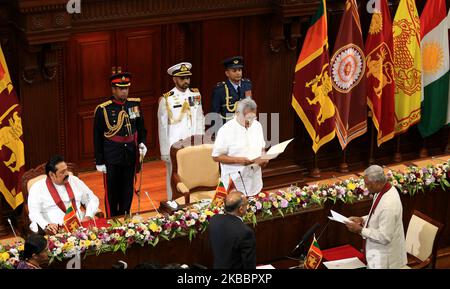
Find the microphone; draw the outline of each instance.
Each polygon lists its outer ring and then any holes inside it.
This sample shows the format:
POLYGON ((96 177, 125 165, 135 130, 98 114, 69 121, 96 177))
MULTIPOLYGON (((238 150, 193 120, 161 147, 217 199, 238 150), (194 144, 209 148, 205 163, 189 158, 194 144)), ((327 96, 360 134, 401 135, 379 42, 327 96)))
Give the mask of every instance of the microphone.
POLYGON ((326 230, 326 229, 328 226, 331 220, 332 219, 328 219, 328 222, 327 223, 320 233, 317 239, 316 238, 317 242, 321 237, 322 235, 326 230))
POLYGON ((246 189, 245 184, 243 180, 243 178, 240 171, 238 171, 238 173, 242 182, 244 188, 245 194, 248 198, 248 193, 246 189))
POLYGON ((16 239, 17 239, 17 236, 11 221, 9 217, 8 219, 7 219, 13 233, 16 239))
POLYGON ((302 239, 297 245, 291 252, 291 253, 298 249, 304 243, 309 239, 320 226, 320 224, 319 223, 315 223, 303 236, 302 239))
POLYGON ((155 206, 147 191, 145 191, 145 193, 147 197, 150 201, 153 207, 158 214, 160 214, 160 213, 155 206))

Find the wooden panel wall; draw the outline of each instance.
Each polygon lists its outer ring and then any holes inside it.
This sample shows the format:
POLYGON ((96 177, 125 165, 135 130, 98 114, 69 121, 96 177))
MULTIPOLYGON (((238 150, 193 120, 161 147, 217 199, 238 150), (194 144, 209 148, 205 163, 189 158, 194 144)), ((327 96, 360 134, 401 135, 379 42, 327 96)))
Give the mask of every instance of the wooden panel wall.
MULTIPOLYGON (((135 74, 131 96, 142 97, 144 113, 148 130, 149 157, 158 156, 156 108, 158 97, 174 85, 166 72, 167 67, 181 61, 192 61, 193 68, 192 86, 201 90, 205 112, 209 111, 211 92, 216 83, 225 78, 221 60, 236 54, 244 55, 245 61, 244 76, 251 79, 254 85, 253 94, 259 105, 259 111, 279 113, 280 139, 295 137, 296 143, 284 157, 295 159, 300 166, 311 168, 314 157, 309 136, 290 105, 294 66, 302 45, 310 18, 320 1, 295 0, 192 1, 179 1, 176 7, 160 1, 157 11, 147 2, 140 0, 128 2, 114 0, 108 1, 86 1, 82 15, 67 17, 63 1, 52 6, 43 0, 39 7, 34 1, 18 0, 19 5, 6 6, 15 16, 10 18, 11 25, 3 25, 6 34, 18 34, 7 57, 19 95, 24 113, 23 121, 26 155, 26 164, 29 168, 46 161, 51 154, 62 153, 71 161, 78 163, 82 169, 93 169, 92 113, 96 105, 102 102, 110 93, 107 81, 112 66, 121 66, 135 74), (42 61, 48 66, 53 77, 42 77, 41 66, 42 61), (191 13, 183 13, 188 2, 192 2, 191 13), (278 39, 280 46, 273 47, 272 39, 278 39), (166 11, 171 11, 177 17, 168 17, 166 11), (105 17, 106 13, 116 18, 105 17), (294 22, 302 23, 297 27, 294 22)), ((367 164, 370 144, 370 126, 369 132, 351 143, 348 149, 349 166, 367 164)), ((328 7, 330 50, 332 50, 345 0, 328 0, 328 7)), ((403 158, 417 158, 423 143, 415 127, 401 137, 401 150, 405 153, 403 158)), ((333 168, 341 161, 341 152, 338 142, 334 140, 319 151, 319 166, 323 168, 333 168)), ((444 129, 425 141, 432 154, 442 152, 447 144, 448 130, 444 129)), ((390 162, 396 149, 396 139, 376 149, 374 155, 378 162, 390 162)), ((359 0, 363 30, 367 31, 371 16, 365 12, 366 1, 359 0)), ((391 5, 393 18, 398 1, 392 0, 391 5)), ((417 0, 418 10, 422 10, 425 0, 417 0)))

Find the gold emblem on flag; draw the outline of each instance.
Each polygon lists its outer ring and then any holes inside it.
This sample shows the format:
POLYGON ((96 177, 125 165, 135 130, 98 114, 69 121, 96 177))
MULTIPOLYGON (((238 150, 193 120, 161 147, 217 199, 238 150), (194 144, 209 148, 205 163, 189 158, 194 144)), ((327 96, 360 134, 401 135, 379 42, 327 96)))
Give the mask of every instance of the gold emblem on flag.
MULTIPOLYGON (((24 151, 24 145, 20 138, 22 135, 22 126, 21 119, 16 110, 11 118, 8 118, 9 126, 5 126, 0 129, 0 151, 4 147, 8 148, 11 152, 9 160, 2 162, 13 172, 18 172, 25 163, 23 151, 24 151)), ((0 119, 0 123, 1 123, 7 114, 4 114, 0 119)), ((6 112, 9 113, 9 111, 6 112)))
POLYGON ((394 68, 392 62, 391 55, 390 51, 388 54, 389 49, 384 42, 378 47, 368 54, 367 59, 367 71, 366 75, 368 79, 371 75, 378 80, 379 84, 377 87, 373 87, 375 93, 377 97, 381 97, 382 91, 385 86, 392 83, 394 75, 394 68), (376 53, 376 59, 372 58, 376 53))
POLYGON ((310 106, 319 103, 320 107, 317 116, 317 120, 319 125, 325 122, 325 120, 333 117, 335 113, 335 108, 333 103, 331 99, 328 95, 332 90, 331 80, 327 68, 329 64, 325 64, 322 69, 321 73, 318 75, 316 75, 314 79, 306 83, 305 85, 307 88, 311 87, 311 91, 313 92, 315 96, 312 100, 308 98, 306 98, 310 106))
POLYGON ((444 61, 444 55, 443 50, 439 43, 438 43, 434 41, 432 42, 426 42, 423 46, 422 54, 427 56, 426 57, 426 61, 423 61, 423 72, 429 74, 435 74, 442 68, 444 61))
POLYGON ((383 24, 383 20, 382 15, 379 10, 373 14, 371 22, 369 29, 369 34, 376 34, 382 31, 383 24))
POLYGON ((406 19, 402 19, 398 21, 394 21, 393 25, 394 37, 393 35, 394 47, 394 63, 396 70, 396 91, 400 89, 407 95, 412 95, 421 89, 421 72, 414 67, 414 58, 409 49, 409 44, 414 41, 417 41, 414 35, 420 35, 420 29, 419 32, 414 24, 406 19))

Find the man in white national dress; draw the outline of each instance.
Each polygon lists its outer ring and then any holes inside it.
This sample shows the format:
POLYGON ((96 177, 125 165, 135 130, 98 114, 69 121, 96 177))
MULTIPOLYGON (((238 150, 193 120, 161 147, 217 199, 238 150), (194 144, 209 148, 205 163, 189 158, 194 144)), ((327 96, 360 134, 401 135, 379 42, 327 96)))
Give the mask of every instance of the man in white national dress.
POLYGON ((223 125, 219 130, 216 137, 212 154, 213 159, 217 162, 220 162, 221 170, 221 179, 226 188, 230 179, 234 182, 237 190, 242 192, 249 196, 257 195, 263 187, 261 167, 267 166, 268 160, 262 160, 259 156, 265 154, 265 143, 262 126, 256 119, 256 114, 257 106, 254 100, 250 99, 242 99, 237 105, 235 117, 223 125))
POLYGON ((405 243, 405 237, 402 219, 402 205, 399 194, 395 187, 388 182, 382 167, 376 165, 372 165, 364 171, 364 179, 366 186, 370 193, 374 194, 373 202, 368 215, 361 217, 349 217, 350 222, 346 224, 349 231, 362 235, 363 241, 363 248, 364 249, 368 269, 399 269, 403 267, 407 264, 407 257, 405 243))
POLYGON ((30 229, 35 232, 38 232, 38 226, 48 234, 56 234, 58 230, 59 225, 63 225, 66 212, 70 205, 75 210, 77 218, 82 222, 94 218, 99 206, 99 200, 91 190, 77 177, 70 174, 67 165, 62 156, 53 156, 45 166, 46 177, 39 180, 31 186, 28 197, 29 219, 31 220, 30 229), (81 203, 86 207, 85 213, 81 209, 81 203))

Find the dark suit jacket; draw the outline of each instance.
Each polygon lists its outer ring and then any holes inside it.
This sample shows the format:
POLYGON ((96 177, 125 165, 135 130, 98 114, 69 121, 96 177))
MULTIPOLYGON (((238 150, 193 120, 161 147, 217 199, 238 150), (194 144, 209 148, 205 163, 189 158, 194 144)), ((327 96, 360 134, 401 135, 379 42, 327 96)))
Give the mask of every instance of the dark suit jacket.
POLYGON ((256 269, 256 242, 254 233, 252 229, 237 217, 232 215, 224 215, 220 214, 212 217, 209 226, 209 237, 214 257, 214 269, 256 269))

